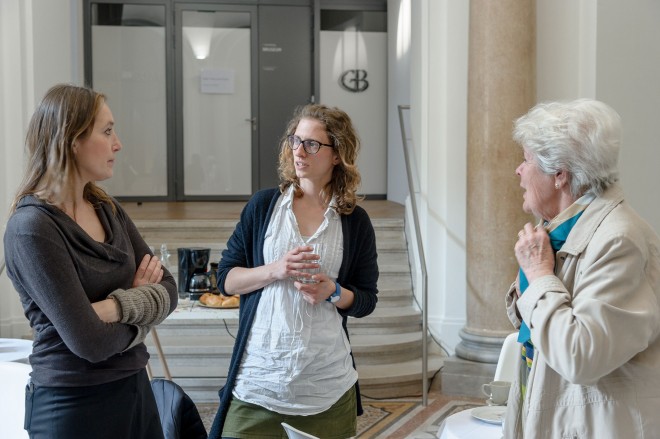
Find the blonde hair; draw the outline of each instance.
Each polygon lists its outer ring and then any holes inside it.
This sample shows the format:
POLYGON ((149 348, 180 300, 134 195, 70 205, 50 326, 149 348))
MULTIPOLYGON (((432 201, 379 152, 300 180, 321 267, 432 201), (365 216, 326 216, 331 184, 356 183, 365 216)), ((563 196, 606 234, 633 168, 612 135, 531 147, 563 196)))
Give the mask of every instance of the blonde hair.
POLYGON ((356 164, 361 142, 349 116, 343 111, 337 108, 318 104, 310 104, 297 108, 282 137, 279 144, 279 161, 280 191, 284 191, 292 185, 295 190, 295 196, 302 196, 302 192, 293 162, 293 153, 288 144, 287 136, 293 135, 301 119, 311 119, 319 121, 323 124, 335 152, 339 158, 339 164, 334 167, 332 178, 323 190, 322 195, 325 202, 329 203, 334 196, 336 200, 336 211, 340 214, 351 214, 360 198, 357 194, 361 181, 361 177, 356 164))
MULTIPOLYGON (((59 205, 66 199, 73 196, 73 183, 78 171, 78 167, 73 150, 75 142, 90 135, 97 115, 105 100, 105 96, 89 88, 66 84, 58 84, 49 89, 37 107, 29 123, 26 138, 26 151, 27 157, 26 170, 11 207, 10 213, 14 212, 19 201, 26 195, 33 195, 53 205, 59 205)), ((92 182, 88 182, 84 189, 83 197, 90 202, 103 201, 110 203, 114 211, 115 206, 108 194, 92 182)))

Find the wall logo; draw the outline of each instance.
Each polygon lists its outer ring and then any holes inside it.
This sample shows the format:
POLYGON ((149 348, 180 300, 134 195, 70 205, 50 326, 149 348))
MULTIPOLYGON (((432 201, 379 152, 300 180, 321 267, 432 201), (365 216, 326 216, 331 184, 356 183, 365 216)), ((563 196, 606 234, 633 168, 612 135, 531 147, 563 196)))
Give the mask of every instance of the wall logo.
POLYGON ((350 92, 357 93, 365 91, 369 86, 369 82, 366 80, 367 76, 367 71, 360 69, 352 69, 344 72, 340 79, 340 85, 346 90, 350 92))

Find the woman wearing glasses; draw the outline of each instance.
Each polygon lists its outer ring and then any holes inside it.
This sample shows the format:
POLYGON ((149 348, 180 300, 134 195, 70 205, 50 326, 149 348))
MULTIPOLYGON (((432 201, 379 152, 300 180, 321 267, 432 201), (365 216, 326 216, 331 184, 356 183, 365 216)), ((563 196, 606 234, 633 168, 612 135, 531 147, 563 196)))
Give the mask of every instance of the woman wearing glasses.
POLYGON ((297 110, 280 143, 279 170, 280 187, 257 192, 247 204, 219 264, 218 287, 225 295, 240 295, 241 307, 238 332, 225 386, 220 392, 220 405, 210 434, 211 438, 283 437, 281 423, 285 422, 303 431, 326 438, 347 438, 356 435, 357 416, 362 412, 357 381, 346 325, 348 316, 363 317, 370 314, 376 306, 378 270, 375 236, 368 214, 356 204, 360 176, 356 163, 359 147, 359 139, 348 115, 341 110, 320 105, 308 105, 297 110), (312 244, 322 244, 320 254, 312 254, 312 244), (320 273, 312 275, 303 271, 320 266, 320 273))

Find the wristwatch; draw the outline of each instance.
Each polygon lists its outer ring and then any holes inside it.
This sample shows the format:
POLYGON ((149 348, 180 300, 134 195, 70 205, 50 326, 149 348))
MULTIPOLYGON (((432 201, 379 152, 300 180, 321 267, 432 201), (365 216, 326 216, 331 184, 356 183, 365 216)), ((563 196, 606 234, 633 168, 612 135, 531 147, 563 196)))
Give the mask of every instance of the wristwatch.
POLYGON ((339 283, 335 281, 336 288, 335 292, 326 299, 326 301, 333 303, 335 303, 339 301, 341 297, 341 287, 339 283))

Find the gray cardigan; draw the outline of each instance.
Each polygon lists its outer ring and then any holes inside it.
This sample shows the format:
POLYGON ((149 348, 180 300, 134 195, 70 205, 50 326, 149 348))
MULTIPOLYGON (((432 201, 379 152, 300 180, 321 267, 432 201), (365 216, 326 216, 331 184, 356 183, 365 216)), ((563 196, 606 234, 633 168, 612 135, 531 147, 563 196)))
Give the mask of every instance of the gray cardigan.
POLYGON ((133 223, 120 206, 116 203, 116 215, 108 203, 97 203, 97 213, 106 234, 106 240, 103 244, 93 239, 61 210, 32 196, 26 196, 19 203, 16 210, 9 220, 4 238, 7 273, 20 297, 24 312, 34 332, 33 354, 29 357, 32 368, 32 381, 37 385, 67 387, 101 384, 127 377, 144 368, 149 357, 145 345, 141 342, 149 327, 158 323, 176 308, 178 296, 175 281, 167 270, 160 284, 142 287, 138 290, 131 288, 137 265, 150 250, 133 223), (124 315, 124 323, 107 324, 101 321, 90 304, 106 298, 111 294, 117 298, 124 315))
MULTIPOLYGON (((341 215, 343 238, 343 249, 342 261, 337 280, 343 288, 351 290, 355 297, 353 305, 347 310, 336 309, 344 319, 342 325, 348 338, 347 317, 363 317, 372 313, 377 303, 377 289, 378 271, 375 232, 366 211, 358 206, 350 215, 341 215)), ((257 192, 248 203, 241 214, 240 220, 227 244, 227 249, 223 252, 218 271, 218 288, 224 292, 224 284, 228 273, 232 268, 237 266, 250 268, 264 265, 263 252, 264 239, 274 207, 280 195, 279 189, 270 189, 257 192)), ((240 296, 239 326, 225 386, 219 391, 220 403, 209 437, 213 439, 220 438, 238 371, 258 305, 262 289, 240 296)), ((359 386, 356 382, 358 415, 362 414, 359 386)))

